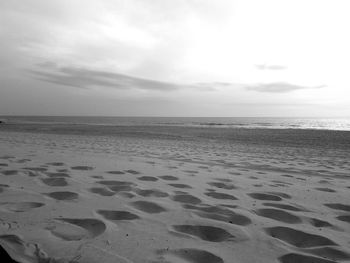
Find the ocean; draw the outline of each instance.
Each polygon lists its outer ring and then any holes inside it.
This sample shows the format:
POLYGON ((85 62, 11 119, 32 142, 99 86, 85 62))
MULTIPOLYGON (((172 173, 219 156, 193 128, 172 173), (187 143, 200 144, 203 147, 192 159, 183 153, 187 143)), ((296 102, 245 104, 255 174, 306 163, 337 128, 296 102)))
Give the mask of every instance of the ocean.
POLYGON ((173 126, 196 127, 219 128, 235 128, 258 129, 288 129, 327 130, 350 131, 350 118, 292 118, 240 117, 116 117, 94 116, 1 116, 0 121, 7 123, 20 124, 18 123, 36 124, 59 124, 92 125, 121 126, 173 126))

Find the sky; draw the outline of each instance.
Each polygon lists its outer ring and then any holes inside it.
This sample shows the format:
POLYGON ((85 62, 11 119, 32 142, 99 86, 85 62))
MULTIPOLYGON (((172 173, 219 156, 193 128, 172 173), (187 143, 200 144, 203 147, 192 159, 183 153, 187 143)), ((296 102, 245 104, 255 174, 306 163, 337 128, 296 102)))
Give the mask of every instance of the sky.
POLYGON ((350 117, 350 36, 349 32, 350 18, 348 14, 350 4, 348 0, 140 0, 0 0, 0 115, 89 115, 120 116, 253 116, 300 117, 350 117))

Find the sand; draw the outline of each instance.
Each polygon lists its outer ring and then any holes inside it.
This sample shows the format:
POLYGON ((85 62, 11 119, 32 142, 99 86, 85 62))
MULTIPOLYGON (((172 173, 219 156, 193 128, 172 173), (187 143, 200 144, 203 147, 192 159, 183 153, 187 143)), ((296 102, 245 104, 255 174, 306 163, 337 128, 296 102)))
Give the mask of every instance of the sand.
POLYGON ((276 148, 266 145, 245 152, 242 144, 232 146, 234 150, 226 151, 214 148, 215 142, 175 140, 148 138, 98 136, 27 132, 0 131, 0 238, 1 252, 8 255, 18 262, 91 262, 208 263, 278 262, 287 263, 313 263, 350 262, 350 186, 349 161, 343 150, 334 149, 323 153, 314 148, 276 148))

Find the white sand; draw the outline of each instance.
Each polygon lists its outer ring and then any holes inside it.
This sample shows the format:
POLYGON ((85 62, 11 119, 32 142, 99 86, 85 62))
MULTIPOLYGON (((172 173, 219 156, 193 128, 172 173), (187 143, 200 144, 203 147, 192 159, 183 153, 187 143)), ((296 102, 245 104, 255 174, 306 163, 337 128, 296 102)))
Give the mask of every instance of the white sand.
MULTIPOLYGON (((120 154, 110 153, 107 147, 92 146, 93 138, 50 134, 43 136, 29 134, 0 132, 0 243, 12 258, 20 262, 110 262, 172 262, 205 263, 302 262, 311 263, 350 262, 350 177, 338 176, 317 176, 286 168, 287 164, 275 163, 278 169, 270 170, 241 161, 249 155, 227 160, 237 166, 206 162, 194 158, 185 160, 152 157, 153 153, 145 154, 148 146, 141 143, 128 155, 128 141, 120 154)), ((315 169, 310 163, 310 172, 315 169)), ((226 156, 217 156, 223 160, 226 156)))

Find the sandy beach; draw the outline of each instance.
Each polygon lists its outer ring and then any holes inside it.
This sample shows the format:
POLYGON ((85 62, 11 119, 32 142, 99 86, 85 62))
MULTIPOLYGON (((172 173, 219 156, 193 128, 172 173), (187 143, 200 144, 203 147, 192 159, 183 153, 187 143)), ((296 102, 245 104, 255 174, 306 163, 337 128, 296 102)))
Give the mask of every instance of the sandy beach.
POLYGON ((99 133, 82 126, 22 125, 2 125, 0 132, 0 244, 11 257, 18 262, 47 262, 162 263, 249 263, 258 262, 315 263, 350 262, 350 163, 349 132, 285 131, 248 130, 238 129, 234 131, 177 127, 147 127, 99 128, 99 133))
POLYGON ((350 89, 349 66, 350 56, 349 15, 350 1, 206 0, 0 0, 0 263, 350 263, 350 89))

